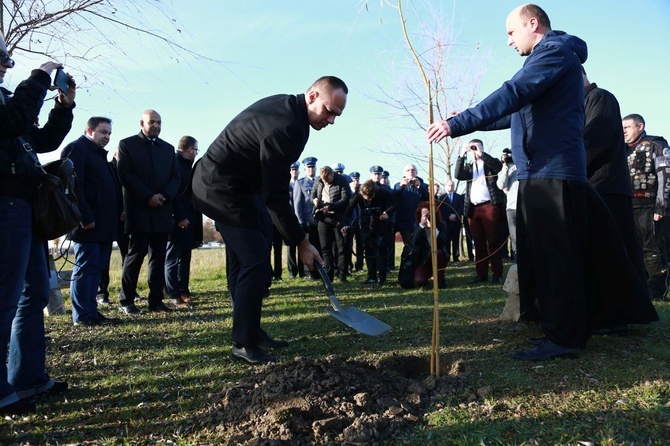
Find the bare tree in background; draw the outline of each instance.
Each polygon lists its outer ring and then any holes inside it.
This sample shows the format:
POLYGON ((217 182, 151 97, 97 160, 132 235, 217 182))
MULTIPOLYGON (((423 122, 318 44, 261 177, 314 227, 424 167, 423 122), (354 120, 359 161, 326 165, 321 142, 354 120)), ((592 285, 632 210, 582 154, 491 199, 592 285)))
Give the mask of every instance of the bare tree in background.
POLYGON ((64 64, 80 73, 84 80, 90 77, 96 81, 104 83, 106 75, 113 73, 124 75, 117 61, 126 59, 124 63, 128 62, 126 48, 118 42, 117 37, 133 39, 134 44, 154 53, 162 51, 177 64, 185 57, 206 59, 188 48, 188 32, 179 23, 170 1, 156 0, 16 0, 0 0, 1 11, 0 20, 0 30, 3 34, 10 54, 41 55, 64 64))
MULTIPOLYGON (((452 10, 450 19, 445 19, 446 14, 442 11, 436 10, 434 2, 420 2, 421 12, 417 11, 417 2, 413 2, 408 9, 407 20, 407 30, 412 36, 414 46, 430 82, 431 94, 434 106, 435 120, 447 119, 453 111, 463 110, 475 104, 481 77, 485 71, 488 58, 481 53, 479 43, 459 43, 454 11, 452 10)), ((395 74, 396 90, 392 93, 380 86, 381 97, 374 98, 389 108, 395 122, 421 136, 411 141, 395 141, 396 148, 380 150, 386 155, 403 158, 425 167, 429 158, 424 136, 428 123, 428 106, 426 98, 426 88, 414 65, 410 55, 404 52, 406 56, 403 63, 398 64, 399 69, 395 74), (420 128, 422 132, 416 132, 420 128)), ((458 154, 459 139, 445 138, 434 152, 435 181, 443 184, 452 178, 452 167, 458 154)), ((384 1, 390 8, 397 8, 396 2, 384 1)), ((452 4, 455 9, 455 0, 452 4)))

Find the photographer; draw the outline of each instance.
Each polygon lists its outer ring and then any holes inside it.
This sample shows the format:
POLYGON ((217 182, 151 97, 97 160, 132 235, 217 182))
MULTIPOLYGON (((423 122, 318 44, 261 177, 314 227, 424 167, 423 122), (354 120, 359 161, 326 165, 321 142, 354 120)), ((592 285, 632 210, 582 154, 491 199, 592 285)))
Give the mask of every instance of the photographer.
POLYGON ((318 223, 318 231, 321 248, 326 271, 332 282, 335 274, 333 259, 337 258, 337 273, 342 282, 347 282, 347 273, 345 237, 341 231, 343 224, 345 211, 351 196, 351 190, 345 177, 335 173, 331 167, 321 167, 320 176, 315 182, 312 192, 312 201, 314 205, 314 218, 318 223))
POLYGON ((512 253, 516 259, 516 211, 518 184, 517 177, 517 169, 512 157, 510 148, 504 148, 501 159, 503 163, 503 168, 498 176, 497 185, 506 195, 506 214, 512 253))
MULTIPOLYGON (((394 205, 395 201, 393 195, 372 180, 368 180, 360 186, 358 193, 353 195, 350 200, 346 211, 344 221, 350 221, 350 217, 356 207, 360 207, 360 228, 363 244, 365 248, 365 255, 368 272, 368 277, 364 284, 372 284, 377 283, 382 286, 386 281, 387 270, 386 265, 386 260, 388 253, 388 239, 391 235, 389 218, 395 210, 394 205)), ((351 228, 347 226, 341 229, 345 235, 351 228)))
POLYGON ((469 283, 487 282, 488 276, 488 266, 490 261, 492 273, 492 283, 501 284, 503 269, 499 238, 499 226, 502 208, 505 201, 504 193, 496 186, 498 173, 503 169, 501 161, 484 152, 482 140, 472 139, 462 150, 456 162, 455 176, 458 180, 467 181, 466 195, 464 206, 464 216, 468 217, 469 224, 475 247, 475 257, 477 274, 469 283), (473 159, 470 163, 466 163, 466 156, 469 152, 473 159))
MULTIPOLYGON (((40 395, 56 394, 67 390, 67 383, 53 380, 46 372, 45 356, 44 317, 43 310, 49 302, 49 269, 46 256, 48 242, 33 225, 33 207, 40 186, 42 170, 36 152, 44 153, 56 150, 71 129, 76 85, 70 76, 67 93, 59 91, 46 124, 42 129, 35 125, 47 91, 52 89, 50 74, 63 66, 56 62, 47 62, 31 72, 28 78, 19 84, 13 94, 3 88, 0 92, 0 262, 3 266, 0 272, 0 399, 0 415, 7 415, 27 413, 37 409, 31 399, 40 395)), ((0 83, 4 81, 5 73, 16 64, 8 52, 4 38, 0 33, 0 83)))
POLYGON ((398 207, 396 214, 396 218, 395 231, 401 233, 402 239, 405 244, 408 242, 416 226, 415 213, 418 204, 422 201, 427 201, 429 198, 428 186, 423 183, 422 179, 417 176, 417 167, 413 164, 407 164, 404 169, 404 175, 401 181, 394 186, 394 189, 398 207))

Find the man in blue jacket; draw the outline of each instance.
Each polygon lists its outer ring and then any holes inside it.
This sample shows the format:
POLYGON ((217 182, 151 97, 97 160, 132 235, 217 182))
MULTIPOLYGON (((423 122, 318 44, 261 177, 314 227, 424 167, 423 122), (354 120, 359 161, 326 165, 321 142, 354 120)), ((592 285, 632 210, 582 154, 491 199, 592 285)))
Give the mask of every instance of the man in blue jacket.
POLYGON ((586 42, 560 31, 553 31, 548 17, 540 7, 528 3, 509 13, 506 24, 509 44, 522 56, 527 56, 523 68, 479 104, 447 120, 435 123, 428 128, 427 139, 436 142, 447 136, 460 136, 479 130, 511 129, 512 153, 517 165, 519 184, 517 218, 518 268, 522 318, 540 320, 545 337, 528 339, 536 346, 532 350, 514 353, 515 358, 525 360, 544 360, 556 357, 576 357, 577 349, 584 347, 593 327, 626 323, 647 323, 659 318, 650 302, 635 300, 643 283, 636 274, 605 205, 588 182, 582 133, 584 126, 584 89, 580 67, 587 57, 586 42))

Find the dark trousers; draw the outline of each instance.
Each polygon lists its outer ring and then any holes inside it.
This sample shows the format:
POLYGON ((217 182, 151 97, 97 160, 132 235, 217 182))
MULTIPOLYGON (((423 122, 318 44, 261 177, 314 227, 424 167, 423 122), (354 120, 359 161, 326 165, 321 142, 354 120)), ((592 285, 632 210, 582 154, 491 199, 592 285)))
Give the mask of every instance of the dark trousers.
POLYGON ((368 278, 376 280, 385 280, 387 273, 388 238, 390 237, 390 230, 388 226, 381 222, 377 222, 374 226, 372 231, 363 231, 362 236, 365 249, 365 258, 368 271, 368 278))
POLYGON ((262 301, 271 283, 270 254, 270 247, 272 240, 272 229, 269 220, 265 229, 242 228, 220 225, 220 232, 226 244, 228 267, 228 286, 233 302, 233 341, 237 344, 248 346, 257 346, 260 326, 262 301))
POLYGON ((469 219, 464 217, 463 221, 463 225, 465 236, 465 240, 467 253, 469 261, 474 261, 473 245, 473 241, 469 224, 469 219))
POLYGON ((272 259, 273 259, 272 271, 272 275, 274 279, 280 280, 282 277, 282 257, 283 241, 281 236, 278 230, 273 226, 273 236, 272 240, 271 249, 273 253, 272 259))
POLYGON ((501 210, 499 206, 495 206, 489 202, 484 204, 473 206, 471 207, 469 221, 470 229, 475 246, 475 255, 477 275, 485 280, 488 276, 489 264, 491 265, 491 269, 493 277, 502 277, 503 270, 501 245, 499 237, 500 233, 500 218, 501 210))
MULTIPOLYGON (((299 274, 299 270, 297 256, 297 245, 287 245, 286 254, 286 263, 287 269, 291 278, 297 277, 299 274)), ((301 275, 304 276, 304 271, 301 275)))
POLYGON ((149 258, 148 265, 149 305, 163 301, 164 294, 165 280, 164 270, 168 233, 132 233, 129 238, 129 249, 123 264, 122 279, 122 288, 120 298, 120 305, 127 306, 133 304, 137 291, 137 285, 142 264, 148 253, 149 258))
POLYGON ((335 273, 335 266, 337 266, 339 277, 347 277, 346 251, 345 240, 339 229, 332 225, 322 222, 318 222, 318 228, 320 243, 322 250, 322 257, 324 261, 325 269, 331 281, 333 280, 335 273))
MULTIPOLYGON (((100 282, 98 288, 97 296, 105 297, 109 297, 109 293, 108 289, 110 280, 109 269, 109 258, 106 263, 107 267, 102 270, 100 276, 100 282)), ((117 243, 121 257, 122 266, 128 251, 129 238, 127 234, 123 233, 123 229, 120 227, 120 234, 118 238, 117 243)), ((112 245, 110 242, 110 257, 111 259, 112 245)))
POLYGON ((447 235, 447 243, 446 247, 447 257, 451 257, 455 262, 459 261, 460 253, 460 236, 461 226, 459 222, 448 222, 447 225, 448 234, 447 235))
POLYGON ((653 218, 654 214, 654 206, 635 206, 635 201, 633 201, 633 211, 638 238, 642 249, 643 260, 646 271, 648 288, 652 299, 663 299, 667 293, 667 279, 668 274, 667 267, 663 264, 664 254, 662 251, 664 245, 661 228, 661 222, 655 222, 653 218))
POLYGON ((192 252, 193 236, 190 227, 186 229, 179 229, 183 232, 177 236, 173 235, 172 240, 168 241, 167 246, 165 266, 165 273, 166 289, 171 299, 177 299, 184 295, 190 295, 190 291, 189 287, 190 281, 190 267, 192 252))
POLYGON ((647 323, 659 318, 648 298, 643 298, 647 289, 633 268, 610 213, 596 191, 586 182, 549 179, 521 179, 519 183, 519 192, 517 206, 517 258, 522 319, 539 318, 545 337, 558 345, 575 348, 583 347, 590 336, 591 328, 629 323, 647 323))

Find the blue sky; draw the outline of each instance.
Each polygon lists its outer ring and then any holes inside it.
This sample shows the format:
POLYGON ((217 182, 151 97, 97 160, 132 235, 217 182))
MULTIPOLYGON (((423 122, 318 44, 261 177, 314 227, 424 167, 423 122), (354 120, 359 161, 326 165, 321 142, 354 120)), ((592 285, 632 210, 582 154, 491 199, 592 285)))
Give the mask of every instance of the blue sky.
MULTIPOLYGON (((426 153, 424 132, 410 119, 399 116, 397 111, 383 103, 383 98, 403 96, 403 82, 420 85, 419 74, 404 43, 397 12, 381 1, 342 0, 247 1, 207 0, 188 2, 177 0, 173 2, 184 36, 184 44, 200 54, 227 62, 219 64, 186 56, 175 58, 169 51, 129 35, 116 37, 127 56, 103 51, 102 56, 110 58, 116 70, 101 68, 98 81, 82 78, 74 68, 69 70, 80 82, 74 127, 65 142, 78 138, 91 115, 107 115, 114 121, 110 152, 121 138, 137 133, 142 110, 154 107, 163 117, 163 138, 175 145, 184 133, 197 138, 205 150, 230 120, 245 107, 264 96, 280 93, 302 93, 319 75, 332 74, 343 78, 350 88, 348 106, 334 126, 312 134, 303 156, 317 156, 320 165, 343 162, 347 171, 357 170, 366 175, 370 166, 378 163, 391 172, 394 183, 402 174, 402 168, 416 153, 426 153)), ((584 64, 591 80, 618 96, 623 114, 640 113, 645 117, 649 133, 670 137, 670 96, 667 91, 670 68, 669 32, 670 4, 667 0, 643 0, 634 4, 630 2, 595 0, 552 0, 539 3, 549 14, 553 27, 581 37, 589 45, 589 60, 584 64)), ((441 25, 457 35, 449 72, 466 91, 472 91, 471 78, 478 79, 477 99, 482 99, 520 68, 524 60, 506 45, 505 18, 519 1, 491 0, 405 2, 408 32, 418 51, 425 51, 425 34, 441 25)), ((11 89, 24 78, 31 67, 25 59, 17 55, 17 67, 6 78, 4 86, 11 89)), ((508 145, 508 134, 491 132, 479 135, 495 155, 508 145)), ((419 163, 420 176, 427 177, 425 163, 419 163)), ((171 26, 156 19, 156 28, 171 26)), ((449 106, 458 107, 457 93, 449 106)), ((445 178, 438 173, 435 180, 442 182, 445 178)))

